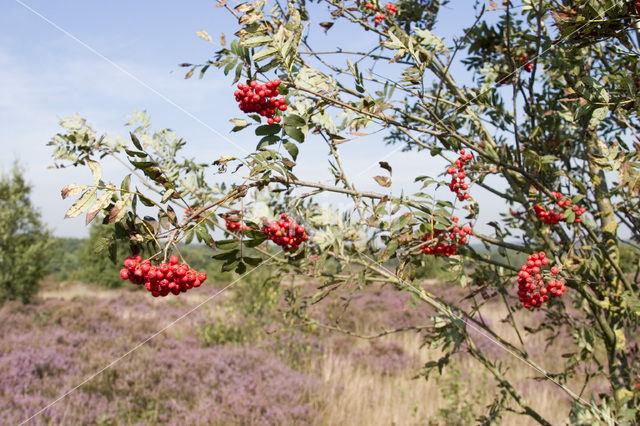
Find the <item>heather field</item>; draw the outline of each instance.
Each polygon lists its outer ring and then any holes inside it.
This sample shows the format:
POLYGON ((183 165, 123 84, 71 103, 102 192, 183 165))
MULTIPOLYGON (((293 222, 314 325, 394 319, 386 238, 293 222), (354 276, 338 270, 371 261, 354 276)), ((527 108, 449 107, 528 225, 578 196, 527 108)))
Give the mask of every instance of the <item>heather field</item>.
MULTIPOLYGON (((364 339, 324 328, 299 325, 282 315, 282 287, 295 286, 303 291, 315 289, 313 282, 285 277, 265 285, 262 277, 238 283, 189 314, 31 420, 30 424, 229 424, 405 425, 470 424, 479 415, 487 415, 496 387, 488 375, 461 354, 438 376, 414 379, 425 362, 438 358, 416 330, 392 334, 376 339, 364 339)), ((47 280, 32 304, 9 302, 0 309, 0 410, 3 424, 19 424, 56 399, 216 293, 225 283, 209 284, 187 295, 155 299, 132 285, 112 290, 79 282, 47 280)), ((428 325, 429 313, 414 307, 408 297, 392 288, 374 285, 350 297, 348 288, 310 309, 321 324, 336 325, 364 336, 395 328, 428 325)), ((536 373, 480 335, 475 341, 493 357, 500 359, 519 389, 531 399, 534 406, 557 424, 565 422, 570 403, 557 388, 532 380, 536 373)), ((557 337, 548 349, 538 335, 525 341, 535 360, 552 371, 569 339, 557 337)), ((503 311, 489 304, 483 318, 500 330, 503 311)), ((426 281, 424 286, 453 298, 460 298, 435 281, 426 281)), ((501 424, 524 424, 525 418, 508 414, 502 418, 501 424)), ((530 315, 526 318, 534 324, 537 319, 530 315)))

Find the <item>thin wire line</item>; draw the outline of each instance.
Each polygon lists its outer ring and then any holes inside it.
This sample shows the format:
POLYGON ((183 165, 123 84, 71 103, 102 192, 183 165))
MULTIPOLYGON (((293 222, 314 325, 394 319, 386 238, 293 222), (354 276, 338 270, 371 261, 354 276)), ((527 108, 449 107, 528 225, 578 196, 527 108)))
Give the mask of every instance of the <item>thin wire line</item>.
MULTIPOLYGON (((509 348, 496 340, 491 336, 485 333, 484 330, 473 323, 466 320, 466 318, 455 317, 454 315, 450 314, 448 316, 453 319, 462 319, 466 325, 473 329, 497 346, 504 350, 523 363, 540 373, 566 393, 568 390, 576 396, 570 395, 573 399, 579 401, 584 405, 595 409, 600 412, 596 407, 589 403, 568 387, 562 385, 556 380, 548 375, 545 370, 527 361, 509 348)), ((389 270, 383 265, 379 265, 380 268, 400 281, 400 282, 416 291, 424 297, 438 303, 436 300, 425 294, 423 289, 419 289, 389 270)), ((379 263, 365 254, 362 255, 374 263, 379 263)), ((615 424, 619 424, 615 419, 611 419, 615 424)))
POLYGON ((249 151, 236 143, 228 137, 217 130, 178 104, 167 96, 163 94, 142 80, 95 49, 55 23, 31 7, 20 0, 14 0, 20 5, 52 26, 93 53, 113 66, 120 71, 176 108, 181 111, 194 120, 225 140, 227 142, 246 153, 249 153, 249 151))
MULTIPOLYGON (((550 51, 587 26, 591 22, 587 22, 572 32, 565 36, 560 38, 556 43, 552 43, 551 46, 541 52, 526 63, 517 68, 513 71, 505 76, 504 79, 506 79, 521 71, 527 64, 533 62, 550 51)), ((441 118, 435 116, 435 119, 442 125, 446 127, 446 125, 443 121, 463 108, 467 107, 472 102, 486 93, 497 88, 497 84, 495 83, 491 86, 470 99, 465 103, 441 118)), ((380 161, 384 161, 394 155, 399 151, 405 147, 402 146, 395 149, 380 159, 376 160, 370 165, 359 173, 356 178, 365 173, 373 167, 380 161)), ((611 7, 602 12, 606 14, 606 12, 618 5, 614 4, 611 7)))
POLYGON ((255 268, 239 277, 235 280, 194 307, 176 319, 160 330, 145 339, 128 351, 104 367, 88 377, 80 383, 63 394, 43 408, 19 424, 21 426, 51 407, 97 376, 117 363, 141 347, 148 342, 174 325, 178 322, 183 319, 220 294, 248 275, 256 271, 282 252, 282 250, 280 250, 255 268))

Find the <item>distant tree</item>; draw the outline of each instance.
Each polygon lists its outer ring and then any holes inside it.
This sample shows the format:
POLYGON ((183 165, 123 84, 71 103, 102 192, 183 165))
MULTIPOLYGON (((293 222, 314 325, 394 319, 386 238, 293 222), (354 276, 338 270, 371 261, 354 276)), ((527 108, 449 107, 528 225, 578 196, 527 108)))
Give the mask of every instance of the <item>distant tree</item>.
POLYGON ((49 233, 44 227, 40 219, 40 214, 32 204, 29 197, 32 187, 24 179, 22 169, 16 164, 8 174, 3 173, 0 177, 0 304, 7 300, 20 298, 26 304, 38 288, 38 281, 45 275, 50 245, 49 233))
POLYGON ((87 283, 97 283, 104 286, 112 288, 116 288, 121 286, 123 282, 118 273, 119 269, 113 261, 107 248, 112 243, 114 243, 116 252, 125 253, 129 252, 129 247, 126 242, 119 240, 115 240, 113 234, 113 227, 104 225, 94 222, 90 229, 89 237, 83 241, 79 248, 76 269, 69 277, 73 279, 77 279, 87 283))

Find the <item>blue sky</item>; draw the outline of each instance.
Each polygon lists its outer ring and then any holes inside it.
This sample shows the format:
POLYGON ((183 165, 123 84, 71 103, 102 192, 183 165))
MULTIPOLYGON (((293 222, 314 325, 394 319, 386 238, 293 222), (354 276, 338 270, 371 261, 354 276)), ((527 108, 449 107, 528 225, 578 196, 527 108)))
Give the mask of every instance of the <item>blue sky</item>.
MULTIPOLYGON (((2 129, 0 169, 6 171, 17 158, 26 169, 28 180, 35 185, 32 198, 56 236, 79 237, 88 234, 82 219, 63 220, 64 214, 72 201, 60 199, 60 188, 71 182, 83 183, 90 179, 86 169, 46 169, 51 163, 47 141, 59 130, 58 119, 78 113, 89 121, 98 132, 126 135, 125 116, 136 109, 149 111, 155 128, 171 128, 188 141, 187 154, 211 161, 225 154, 243 154, 238 146, 251 150, 257 142, 251 132, 231 133, 229 119, 241 116, 232 94, 231 80, 213 68, 203 80, 183 78, 185 69, 178 67, 178 63, 205 61, 218 47, 198 38, 195 33, 203 28, 217 41, 221 31, 231 40, 238 26, 225 10, 215 7, 216 1, 112 1, 108 2, 23 0, 7 0, 0 5, 0 125, 2 129), (226 135, 236 147, 219 135, 226 135)), ((354 180, 358 188, 380 190, 371 177, 383 172, 376 166, 358 176, 358 173, 394 151, 394 147, 384 145, 379 133, 342 146, 346 170, 354 170, 354 180)), ((385 159, 394 167, 394 183, 391 189, 395 195, 418 188, 411 183, 415 175, 440 173, 427 153, 396 153, 385 159)), ((326 146, 318 140, 309 140, 301 150, 296 173, 301 178, 319 180, 326 178, 326 146)), ((472 1, 454 0, 442 12, 435 32, 440 35, 459 34, 461 29, 473 23, 472 1)), ((345 28, 336 25, 322 41, 326 49, 362 43, 362 39, 352 37, 345 28)), ((118 165, 106 164, 104 179, 119 182, 125 173, 118 165)), ((482 216, 495 218, 498 207, 494 206, 484 210, 482 216)), ((478 201, 489 200, 486 194, 475 193, 478 201)), ((452 71, 461 75, 465 72, 459 67, 452 71)))

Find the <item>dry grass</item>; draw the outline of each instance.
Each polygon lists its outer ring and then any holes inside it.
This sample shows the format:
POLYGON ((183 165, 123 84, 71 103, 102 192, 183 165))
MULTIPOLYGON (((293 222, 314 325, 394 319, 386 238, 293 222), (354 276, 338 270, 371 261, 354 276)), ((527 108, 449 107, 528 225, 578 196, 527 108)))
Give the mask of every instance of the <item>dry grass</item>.
MULTIPOLYGON (((426 347, 420 348, 422 341, 417 333, 408 332, 401 334, 386 336, 384 340, 397 342, 408 355, 417 360, 411 367, 397 374, 385 375, 362 366, 358 359, 343 353, 339 350, 326 352, 321 362, 322 378, 334 388, 327 397, 327 405, 317 424, 340 425, 393 425, 456 424, 455 420, 439 414, 439 409, 454 409, 441 391, 453 377, 446 370, 442 379, 433 373, 428 380, 412 378, 426 361, 439 359, 440 351, 426 347)), ((474 340, 487 352, 490 359, 498 358, 507 371, 506 375, 533 408, 554 425, 566 424, 570 409, 570 400, 563 390, 552 383, 536 381, 537 372, 480 334, 474 333, 474 340)), ((448 368, 449 372, 458 370, 461 378, 458 383, 461 402, 468 400, 477 404, 474 413, 478 415, 487 414, 487 408, 499 390, 492 376, 476 361, 466 354, 457 355, 448 368)), ((516 321, 534 361, 550 372, 560 371, 564 360, 560 355, 567 350, 567 338, 547 348, 542 334, 529 335, 523 330, 524 325, 532 326, 535 320, 525 311, 516 314, 516 321)), ((498 334, 515 345, 521 347, 516 333, 509 323, 502 321, 507 312, 503 305, 491 304, 482 309, 482 316, 498 334)), ((529 417, 507 412, 503 416, 499 424, 512 425, 538 424, 529 417)), ((583 383, 577 378, 566 384, 571 389, 578 392, 583 383)), ((359 323, 358 331, 364 334, 376 331, 359 323)), ((347 344, 358 345, 357 340, 347 344)), ((514 403, 509 408, 518 409, 514 403)))

